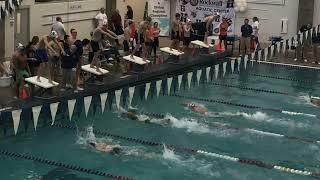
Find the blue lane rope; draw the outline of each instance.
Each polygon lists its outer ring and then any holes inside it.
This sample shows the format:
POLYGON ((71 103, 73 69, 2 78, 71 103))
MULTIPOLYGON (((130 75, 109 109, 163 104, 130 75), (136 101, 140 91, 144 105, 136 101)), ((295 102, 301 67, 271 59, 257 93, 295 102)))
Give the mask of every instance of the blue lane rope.
POLYGON ((273 90, 259 89, 249 87, 233 85, 228 84, 214 83, 205 83, 207 82, 201 84, 206 84, 215 86, 219 86, 233 88, 239 89, 252 91, 264 93, 277 94, 292 96, 296 96, 295 94, 291 93, 276 91, 273 90))
MULTIPOLYGON (((304 170, 300 170, 286 167, 264 162, 259 160, 250 159, 233 157, 232 156, 217 154, 218 153, 209 152, 201 150, 197 150, 190 148, 181 147, 174 145, 170 145, 166 147, 168 147, 176 151, 176 150, 194 155, 197 154, 204 156, 222 159, 225 160, 254 166, 271 170, 272 169, 287 173, 295 174, 304 176, 308 176, 319 179, 320 177, 320 173, 313 172, 304 170)), ((112 137, 122 139, 133 142, 138 143, 145 145, 161 147, 163 146, 163 143, 160 143, 142 140, 136 138, 132 138, 119 135, 111 134, 110 133, 99 130, 94 130, 94 133, 100 135, 112 137)), ((68 129, 72 130, 76 130, 76 128, 71 126, 57 125, 52 125, 55 127, 68 129)))
POLYGON ((291 81, 301 83, 311 84, 314 83, 310 80, 300 80, 289 77, 274 76, 266 75, 252 73, 248 73, 249 76, 264 77, 262 78, 276 79, 280 80, 291 81))
MULTIPOLYGON (((277 133, 263 131, 250 128, 244 128, 226 124, 214 122, 215 123, 206 123, 206 124, 211 126, 220 128, 229 129, 240 131, 249 132, 253 133, 269 135, 269 136, 285 138, 289 140, 312 144, 320 144, 320 141, 310 139, 302 137, 294 136, 289 136, 281 134, 277 134, 277 133)), ((142 112, 140 113, 149 116, 154 117, 159 119, 163 119, 167 116, 166 115, 158 113, 142 112)))
POLYGON ((22 159, 33 161, 39 163, 48 165, 52 166, 61 167, 63 168, 81 172, 98 176, 110 178, 117 180, 133 180, 133 178, 129 177, 115 175, 108 173, 92 169, 89 169, 78 166, 67 164, 56 161, 50 160, 43 158, 37 157, 30 155, 26 154, 22 154, 5 150, 0 150, 0 154, 5 156, 22 159))
MULTIPOLYGON (((320 69, 312 68, 303 67, 299 66, 292 66, 289 64, 277 64, 265 63, 261 62, 261 63, 254 60, 253 62, 258 64, 261 65, 261 64, 264 65, 276 67, 282 67, 290 69, 306 70, 311 71, 319 71, 320 69)), ((293 64, 291 65, 295 65, 297 64, 293 64)), ((277 63, 276 61, 275 63, 277 63)))

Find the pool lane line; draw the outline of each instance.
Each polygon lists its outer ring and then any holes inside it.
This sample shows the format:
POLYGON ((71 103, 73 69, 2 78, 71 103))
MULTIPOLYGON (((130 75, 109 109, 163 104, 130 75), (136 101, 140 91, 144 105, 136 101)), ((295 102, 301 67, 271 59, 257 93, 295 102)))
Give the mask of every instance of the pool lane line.
MULTIPOLYGON (((280 166, 258 160, 242 158, 239 158, 226 155, 216 154, 218 153, 209 152, 201 150, 196 150, 191 148, 187 148, 174 145, 167 145, 166 143, 166 147, 175 151, 185 152, 189 154, 194 154, 192 155, 198 154, 204 156, 216 158, 248 165, 256 166, 256 167, 268 169, 270 170, 273 169, 283 172, 290 173, 298 175, 309 176, 315 178, 320 178, 320 173, 317 173, 309 171, 305 171, 291 168, 282 166, 280 166)), ((149 146, 160 147, 162 148, 164 143, 153 142, 149 141, 141 140, 136 138, 132 138, 119 135, 111 134, 105 131, 97 130, 93 129, 94 133, 100 135, 112 137, 121 139, 149 146)), ((54 127, 63 128, 71 130, 76 130, 77 128, 72 126, 55 124, 54 127)), ((84 128, 83 130, 80 131, 84 131, 84 128)))
POLYGON ((12 152, 5 150, 0 150, 0 154, 6 156, 21 159, 32 161, 39 163, 48 165, 53 166, 59 167, 71 170, 80 172, 94 175, 104 177, 111 178, 117 180, 133 180, 133 178, 129 177, 115 175, 108 173, 92 169, 89 169, 78 166, 62 163, 57 161, 49 160, 44 158, 36 157, 31 155, 25 154, 21 154, 16 152, 12 152))
POLYGON ((275 79, 280 80, 291 81, 301 83, 310 84, 314 83, 317 84, 317 82, 313 82, 310 80, 299 80, 294 78, 288 77, 277 76, 273 76, 261 74, 252 73, 248 73, 249 76, 262 77, 262 78, 275 79))
POLYGON ((169 94, 164 94, 165 96, 181 98, 188 99, 190 99, 205 102, 215 103, 227 105, 232 106, 240 107, 249 109, 253 109, 265 111, 270 111, 284 114, 291 115, 298 115, 311 117, 316 118, 319 116, 313 114, 309 114, 298 112, 293 112, 280 109, 272 108, 268 108, 252 105, 243 104, 230 102, 220 100, 201 98, 193 96, 188 96, 176 94, 172 94, 168 95, 169 94))
POLYGON ((255 62, 261 64, 267 65, 276 66, 288 67, 292 69, 306 69, 316 71, 320 70, 320 68, 318 67, 309 66, 303 65, 290 64, 286 63, 281 63, 266 61, 260 61, 250 60, 251 62, 255 62))
MULTIPOLYGON (((289 140, 301 142, 311 144, 320 144, 320 141, 310 139, 302 137, 294 136, 289 136, 281 134, 271 132, 263 131, 252 128, 244 128, 231 125, 218 122, 206 122, 205 124, 209 126, 214 126, 214 127, 234 130, 252 133, 258 134, 262 134, 267 136, 274 137, 284 138, 289 140)), ((161 119, 163 119, 167 116, 166 115, 158 113, 142 112, 140 113, 142 114, 161 119)))
POLYGON ((219 86, 232 88, 245 90, 258 92, 265 93, 276 94, 292 96, 296 96, 296 94, 284 92, 277 91, 273 90, 269 90, 253 88, 244 86, 233 85, 229 84, 215 83, 211 83, 203 82, 205 83, 201 83, 203 84, 215 86, 219 86))

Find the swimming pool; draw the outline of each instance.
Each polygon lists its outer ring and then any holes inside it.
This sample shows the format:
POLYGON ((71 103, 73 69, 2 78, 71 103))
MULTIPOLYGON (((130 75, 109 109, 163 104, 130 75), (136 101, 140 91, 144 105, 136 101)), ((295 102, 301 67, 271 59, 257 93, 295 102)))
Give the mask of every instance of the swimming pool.
MULTIPOLYGON (((67 103, 60 103, 55 122, 56 126, 51 126, 50 110, 44 106, 40 116, 37 131, 33 131, 33 123, 31 114, 25 114, 23 119, 31 119, 19 125, 19 132, 28 132, 8 137, 13 128, 7 129, 7 136, 1 139, 0 148, 11 152, 24 153, 31 155, 82 167, 141 180, 184 179, 273 179, 312 179, 312 177, 282 172, 260 163, 256 166, 245 164, 246 160, 258 160, 250 163, 262 162, 304 171, 319 172, 318 162, 320 159, 318 137, 320 125, 318 121, 320 114, 319 108, 310 104, 308 94, 320 95, 320 78, 318 72, 304 69, 291 69, 284 67, 276 67, 260 64, 248 65, 248 71, 242 66, 232 74, 230 68, 230 63, 226 68, 226 74, 223 78, 223 65, 221 64, 218 75, 218 79, 215 79, 215 66, 207 73, 207 67, 198 68, 173 77, 169 95, 167 84, 171 84, 171 79, 163 78, 159 99, 156 86, 160 84, 159 78, 149 84, 136 86, 133 97, 131 106, 139 112, 139 120, 150 118, 151 123, 130 120, 120 113, 127 110, 122 102, 128 102, 128 91, 122 91, 122 97, 119 102, 123 107, 119 111, 114 103, 116 99, 112 93, 108 94, 108 102, 102 114, 99 95, 92 97, 90 109, 86 118, 83 99, 79 98, 75 105, 72 121, 69 121, 67 103), (98 152, 87 145, 91 141, 104 141, 121 146, 123 150, 122 155, 114 155, 98 152), (209 112, 203 115, 196 113, 181 105, 185 101, 196 103, 207 108, 209 112), (208 74, 212 81, 206 80, 208 74), (191 89, 187 88, 189 79, 191 89), (161 119, 170 119, 169 123, 161 119), (179 81, 182 82, 178 92, 179 81), (174 144, 176 151, 171 150, 174 144)), ((0 175, 5 180, 32 179, 104 179, 106 178, 82 172, 69 170, 19 158, 1 155, 0 175)))

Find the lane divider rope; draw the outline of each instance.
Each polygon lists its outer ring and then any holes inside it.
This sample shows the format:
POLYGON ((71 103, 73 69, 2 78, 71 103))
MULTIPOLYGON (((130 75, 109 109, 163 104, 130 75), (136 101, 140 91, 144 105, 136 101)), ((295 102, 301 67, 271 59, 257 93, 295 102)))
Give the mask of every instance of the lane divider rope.
POLYGON ((52 166, 61 167, 63 168, 81 172, 85 173, 99 176, 104 177, 111 178, 117 180, 133 180, 133 178, 129 177, 115 175, 92 169, 89 169, 78 166, 67 164, 56 161, 50 160, 43 158, 37 157, 30 155, 26 154, 22 154, 5 150, 0 150, 0 154, 5 156, 22 159, 33 161, 39 163, 48 165, 52 166))
POLYGON ((248 73, 249 76, 264 77, 262 78, 276 79, 281 80, 292 81, 301 83, 305 83, 309 84, 314 83, 310 80, 300 80, 289 77, 274 76, 264 75, 252 73, 248 73))
POLYGON ((203 84, 207 84, 217 86, 227 87, 231 88, 235 88, 245 90, 260 92, 265 93, 278 94, 292 96, 296 96, 295 94, 283 92, 271 90, 259 89, 253 88, 242 86, 232 85, 228 84, 214 83, 201 83, 203 84))
POLYGON ((306 66, 302 65, 297 65, 293 64, 281 63, 273 62, 267 61, 269 62, 261 61, 251 60, 252 63, 252 61, 259 64, 260 64, 272 66, 277 67, 283 67, 291 69, 301 69, 315 71, 319 71, 320 69, 319 67, 306 66))
MULTIPOLYGON (((217 154, 218 153, 209 152, 201 150, 197 150, 189 148, 181 147, 173 145, 170 145, 166 147, 173 148, 173 150, 177 150, 176 148, 182 152, 186 152, 190 154, 197 154, 209 157, 211 157, 225 160, 235 162, 242 164, 252 165, 258 167, 268 169, 274 169, 283 172, 312 177, 316 178, 320 178, 320 173, 317 173, 309 171, 300 170, 272 164, 257 160, 251 159, 232 157, 232 156, 217 154)), ((154 146, 163 146, 163 143, 160 143, 142 140, 134 138, 126 137, 118 135, 111 134, 107 132, 104 132, 100 130, 94 130, 94 133, 101 135, 117 138, 138 143, 145 145, 154 146)), ((70 126, 58 125, 56 123, 55 127, 68 129, 72 130, 76 130, 78 128, 70 126)))
MULTIPOLYGON (((307 143, 316 144, 320 144, 320 141, 310 139, 302 137, 294 136, 289 136, 281 134, 270 132, 258 130, 251 128, 243 128, 227 124, 216 122, 213 122, 205 124, 212 126, 219 128, 230 129, 234 130, 247 132, 252 133, 261 134, 269 136, 276 137, 285 138, 289 140, 302 142, 307 143)), ((166 116, 166 115, 158 113, 142 112, 140 113, 142 114, 160 119, 164 119, 166 116)))

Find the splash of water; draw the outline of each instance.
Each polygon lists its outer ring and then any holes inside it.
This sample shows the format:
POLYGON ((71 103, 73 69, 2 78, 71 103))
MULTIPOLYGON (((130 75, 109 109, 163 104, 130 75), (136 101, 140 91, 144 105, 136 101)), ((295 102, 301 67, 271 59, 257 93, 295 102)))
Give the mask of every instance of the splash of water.
POLYGON ((302 113, 298 112, 283 111, 282 112, 283 114, 295 116, 303 116, 317 118, 317 116, 313 114, 302 113))
POLYGON ((88 126, 85 130, 84 132, 78 134, 77 144, 84 145, 88 143, 86 142, 96 142, 97 140, 97 139, 93 131, 93 126, 88 126))
POLYGON ((163 155, 162 155, 164 159, 173 161, 177 162, 181 162, 180 157, 181 156, 176 155, 173 150, 172 150, 168 148, 167 147, 164 143, 163 146, 163 155))
POLYGON ((210 130, 208 126, 200 123, 196 121, 191 119, 185 118, 178 119, 169 114, 167 114, 164 118, 170 120, 171 126, 177 128, 183 129, 187 129, 188 132, 208 133, 210 133, 210 130))

